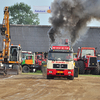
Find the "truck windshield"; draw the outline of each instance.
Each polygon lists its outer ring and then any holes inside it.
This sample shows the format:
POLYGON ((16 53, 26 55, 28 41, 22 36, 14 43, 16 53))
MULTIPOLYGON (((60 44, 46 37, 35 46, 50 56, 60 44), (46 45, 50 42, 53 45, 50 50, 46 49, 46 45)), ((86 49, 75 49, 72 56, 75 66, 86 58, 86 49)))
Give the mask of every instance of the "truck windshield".
POLYGON ((27 53, 22 53, 22 60, 25 60, 25 57, 29 54, 27 53))
POLYGON ((25 60, 27 58, 25 57, 29 55, 33 53, 23 52, 22 53, 22 60, 25 60))
POLYGON ((32 56, 26 56, 26 60, 32 60, 32 56))
POLYGON ((82 50, 82 57, 86 55, 90 55, 94 56, 94 50, 88 50, 90 49, 86 50, 82 50))
POLYGON ((48 53, 48 60, 63 61, 72 61, 73 59, 73 53, 48 53))

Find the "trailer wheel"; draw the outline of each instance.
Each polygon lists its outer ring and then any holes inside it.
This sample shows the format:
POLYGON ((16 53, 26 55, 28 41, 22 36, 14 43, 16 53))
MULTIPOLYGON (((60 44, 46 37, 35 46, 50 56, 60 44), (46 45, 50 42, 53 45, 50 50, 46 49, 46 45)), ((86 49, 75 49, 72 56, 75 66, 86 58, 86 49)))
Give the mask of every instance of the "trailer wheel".
POLYGON ((24 67, 23 65, 22 72, 24 73, 28 73, 29 72, 29 68, 26 64, 24 67))
POLYGON ((99 64, 97 62, 97 67, 93 69, 92 69, 91 73, 92 71, 92 74, 97 75, 99 75, 99 64))
POLYGON ((67 79, 72 80, 74 79, 74 76, 67 76, 67 79))
POLYGON ((85 72, 85 66, 83 61, 78 61, 79 69, 79 74, 84 74, 85 72))

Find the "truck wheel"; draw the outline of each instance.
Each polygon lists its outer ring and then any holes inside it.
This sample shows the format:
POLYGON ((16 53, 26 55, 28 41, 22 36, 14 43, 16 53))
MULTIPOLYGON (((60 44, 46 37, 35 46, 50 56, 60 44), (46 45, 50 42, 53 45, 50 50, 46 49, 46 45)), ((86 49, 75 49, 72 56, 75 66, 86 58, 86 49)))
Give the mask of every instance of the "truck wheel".
POLYGON ((48 76, 47 74, 47 79, 54 79, 54 77, 52 76, 48 76))
POLYGON ((29 71, 29 67, 25 65, 24 67, 23 65, 22 72, 24 73, 28 73, 29 71))
POLYGON ((67 76, 67 79, 72 80, 74 79, 74 76, 67 76))
POLYGON ((99 75, 100 73, 100 64, 99 66, 99 75))
POLYGON ((47 79, 52 79, 50 78, 52 77, 47 75, 47 79))
POLYGON ((75 67, 74 70, 74 77, 78 77, 79 72, 79 68, 75 67))
POLYGON ((78 61, 79 69, 79 74, 84 74, 85 72, 85 66, 83 61, 78 61))
POLYGON ((92 69, 91 73, 92 71, 92 74, 97 75, 99 75, 99 64, 97 62, 97 67, 93 69, 92 69))

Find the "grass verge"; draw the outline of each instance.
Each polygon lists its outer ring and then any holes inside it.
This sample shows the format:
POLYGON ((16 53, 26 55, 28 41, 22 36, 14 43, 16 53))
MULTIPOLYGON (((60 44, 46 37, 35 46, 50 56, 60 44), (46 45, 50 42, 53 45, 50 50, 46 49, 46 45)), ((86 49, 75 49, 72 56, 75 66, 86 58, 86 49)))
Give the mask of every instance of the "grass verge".
POLYGON ((21 73, 24 75, 42 75, 42 72, 37 70, 35 73, 31 72, 27 73, 21 73))
POLYGON ((88 74, 81 75, 83 74, 79 74, 79 76, 85 76, 96 77, 100 77, 100 75, 96 75, 88 74))

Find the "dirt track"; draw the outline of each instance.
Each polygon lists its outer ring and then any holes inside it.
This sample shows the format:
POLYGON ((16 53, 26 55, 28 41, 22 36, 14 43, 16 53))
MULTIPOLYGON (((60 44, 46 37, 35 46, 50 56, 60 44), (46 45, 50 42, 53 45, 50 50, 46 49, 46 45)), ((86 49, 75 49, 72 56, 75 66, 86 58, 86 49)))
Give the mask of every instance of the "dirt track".
POLYGON ((79 76, 79 78, 75 78, 74 80, 61 79, 57 79, 57 78, 52 80, 42 79, 44 78, 40 75, 13 75, 13 76, 3 77, 0 78, 0 100, 100 100, 100 77, 95 77, 83 76, 79 76))

